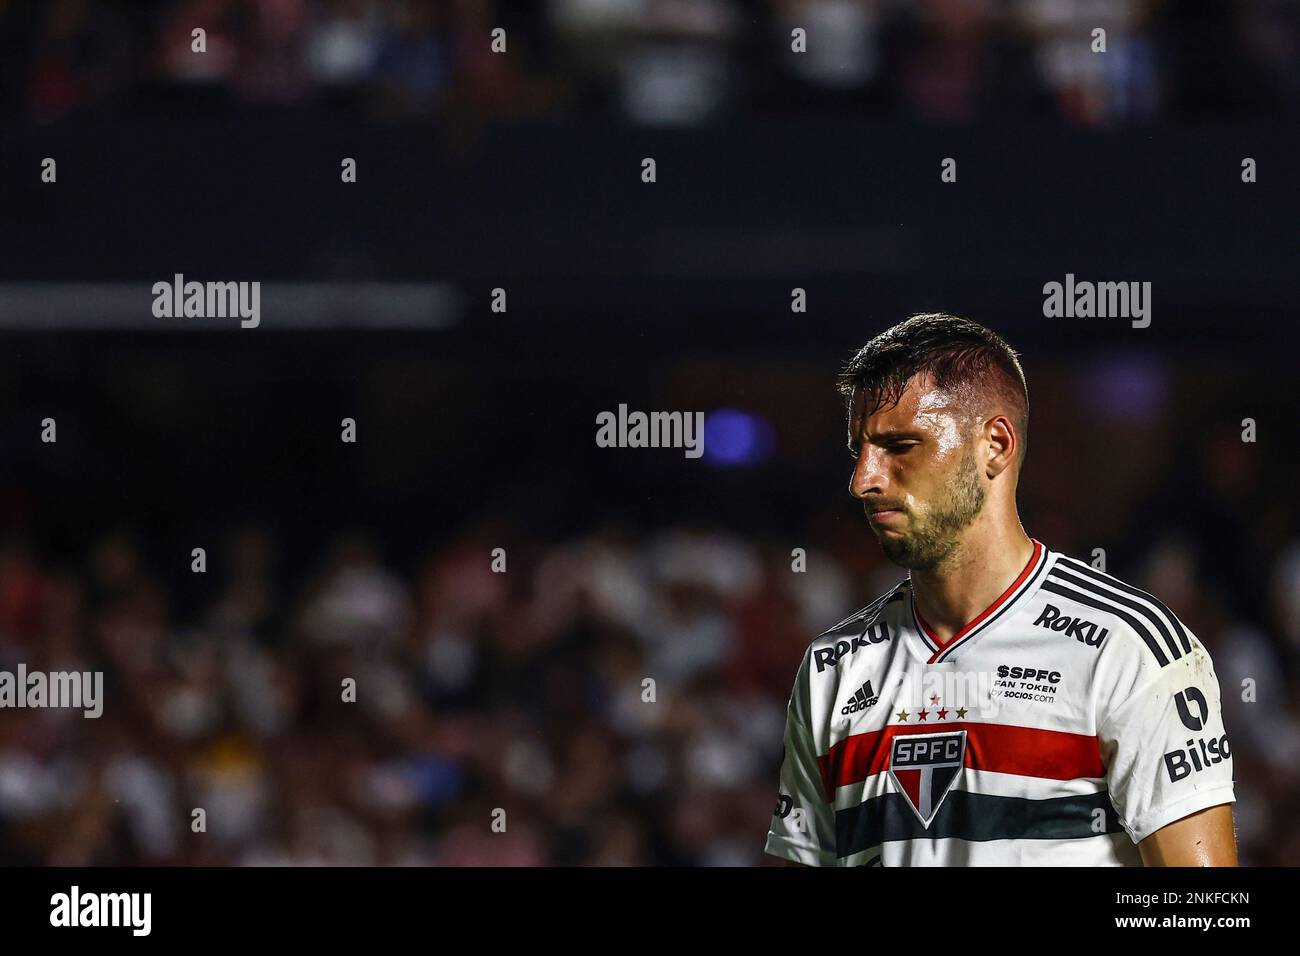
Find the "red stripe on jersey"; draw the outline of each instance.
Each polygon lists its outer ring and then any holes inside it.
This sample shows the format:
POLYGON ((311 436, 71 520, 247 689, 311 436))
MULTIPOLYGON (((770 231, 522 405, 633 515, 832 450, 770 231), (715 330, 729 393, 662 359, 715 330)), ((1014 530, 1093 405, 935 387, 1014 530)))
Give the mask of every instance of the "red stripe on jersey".
POLYGON ((920 611, 913 602, 913 608, 916 618, 932 642, 939 649, 930 660, 930 664, 949 645, 960 639, 992 614, 1023 584, 1037 564, 1042 553, 1042 544, 1035 539, 1031 539, 1033 543, 1033 549, 1030 559, 1019 575, 998 598, 983 611, 954 634, 947 642, 942 642, 922 616, 920 611))
POLYGON ((828 800, 833 800, 835 789, 864 780, 887 770, 894 736, 942 732, 963 729, 967 731, 965 766, 978 770, 1057 780, 1104 777, 1105 773, 1098 737, 1059 731, 1008 725, 956 721, 932 725, 892 725, 877 731, 853 735, 836 743, 827 755, 817 757, 828 800))

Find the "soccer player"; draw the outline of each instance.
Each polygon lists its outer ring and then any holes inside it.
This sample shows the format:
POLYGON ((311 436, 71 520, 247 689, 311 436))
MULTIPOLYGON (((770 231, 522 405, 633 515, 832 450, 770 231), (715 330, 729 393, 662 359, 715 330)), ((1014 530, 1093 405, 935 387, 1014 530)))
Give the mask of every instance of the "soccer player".
POLYGON ((886 556, 909 574, 898 586, 812 641, 799 668, 788 707, 778 801, 765 851, 796 864, 828 866, 986 865, 1236 865, 1231 754, 1222 721, 1217 677, 1204 646, 1158 598, 1028 536, 1019 521, 1015 492, 1026 449, 1028 396, 1018 356, 1000 336, 976 323, 940 313, 913 316, 870 341, 848 364, 839 380, 848 408, 849 448, 856 461, 850 483, 886 556))

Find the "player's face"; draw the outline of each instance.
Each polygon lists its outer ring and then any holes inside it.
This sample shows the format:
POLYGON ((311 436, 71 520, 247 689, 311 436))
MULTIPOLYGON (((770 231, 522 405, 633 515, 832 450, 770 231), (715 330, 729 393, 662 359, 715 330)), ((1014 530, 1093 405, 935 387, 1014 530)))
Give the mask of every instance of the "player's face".
POLYGON ((849 491, 863 501, 871 526, 889 560, 901 567, 920 571, 937 566, 956 546, 962 533, 980 513, 985 500, 985 490, 975 464, 976 430, 952 395, 912 379, 896 405, 864 416, 863 412, 872 405, 869 396, 859 395, 854 408, 856 460, 849 491))

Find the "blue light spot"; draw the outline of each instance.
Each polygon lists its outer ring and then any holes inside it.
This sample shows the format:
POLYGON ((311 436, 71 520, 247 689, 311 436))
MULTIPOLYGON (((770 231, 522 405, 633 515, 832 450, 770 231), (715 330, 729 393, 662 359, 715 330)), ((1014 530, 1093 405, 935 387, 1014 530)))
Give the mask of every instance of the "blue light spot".
POLYGON ((721 408, 707 415, 704 424, 704 460, 717 467, 740 467, 756 465, 770 458, 775 443, 773 429, 767 421, 751 413, 733 408, 721 408))

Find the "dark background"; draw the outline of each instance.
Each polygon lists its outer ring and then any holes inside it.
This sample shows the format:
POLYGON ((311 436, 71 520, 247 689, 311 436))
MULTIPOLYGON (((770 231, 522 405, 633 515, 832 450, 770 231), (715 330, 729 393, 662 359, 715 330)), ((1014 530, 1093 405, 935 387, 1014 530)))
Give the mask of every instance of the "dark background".
POLYGON ((109 690, 103 719, 49 711, 0 711, 0 861, 27 863, 758 864, 775 790, 785 699, 807 641, 895 582, 852 498, 835 373, 854 348, 911 312, 946 309, 990 324, 1023 353, 1033 409, 1021 512, 1029 534, 1156 592, 1212 650, 1233 741, 1243 862, 1296 863, 1300 542, 1296 504, 1296 130, 1300 19, 1291 3, 1133 3, 1096 18, 1085 4, 1011 3, 285 3, 0 3, 0 667, 103 669, 109 690), (435 283, 452 294, 422 328, 379 308, 287 324, 263 301, 262 323, 151 318, 152 284, 179 272, 201 281, 435 283), (595 415, 618 408, 706 412, 706 455, 595 446, 595 415), (1152 282, 1153 323, 1043 317, 1043 283, 1079 280, 1152 282), (785 52, 797 24, 807 24, 815 68, 785 52), (53 303, 33 321, 12 294, 35 290, 53 303), (138 294, 138 313, 105 304, 105 287, 138 294), (192 26, 208 29, 206 60, 188 52, 192 26), (491 27, 507 29, 508 53, 489 53, 491 27), (339 702, 343 676, 358 679, 358 703, 339 702), (1108 53, 1088 50, 1093 26, 1108 29, 1108 53), (339 182, 342 157, 358 160, 358 183, 339 182), (359 442, 339 442, 341 418, 357 419, 359 442), (942 158, 957 159, 958 183, 939 182, 942 158), (207 573, 190 572, 191 548, 208 549, 207 573), (58 184, 39 181, 45 156, 58 160, 58 184), (791 549, 808 549, 808 572, 791 573, 791 549), (58 443, 40 442, 42 418, 57 419, 58 443), (192 808, 207 810, 208 832, 189 832, 192 808), (790 312, 792 288, 807 290, 808 312, 790 312), (1242 158, 1257 160, 1259 182, 1241 182, 1242 158), (657 159, 658 182, 640 181, 643 157, 657 159), (495 287, 508 291, 505 315, 488 307, 495 287), (489 830, 493 809, 507 810, 507 833, 489 830), (508 553, 507 574, 489 571, 496 547, 508 553), (642 678, 657 680, 657 701, 641 701, 642 678))

